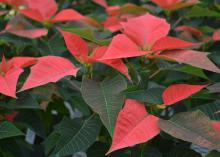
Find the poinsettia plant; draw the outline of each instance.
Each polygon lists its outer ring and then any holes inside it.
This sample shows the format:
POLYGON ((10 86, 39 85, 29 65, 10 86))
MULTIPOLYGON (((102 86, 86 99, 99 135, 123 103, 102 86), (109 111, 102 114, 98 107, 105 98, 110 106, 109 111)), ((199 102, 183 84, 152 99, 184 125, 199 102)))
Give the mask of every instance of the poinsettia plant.
POLYGON ((216 0, 110 0, 0 0, 0 16, 1 20, 0 35, 0 130, 0 157, 28 157, 32 156, 43 157, 135 157, 220 157, 220 143, 220 56, 219 52, 220 30, 219 32, 220 3, 216 0))

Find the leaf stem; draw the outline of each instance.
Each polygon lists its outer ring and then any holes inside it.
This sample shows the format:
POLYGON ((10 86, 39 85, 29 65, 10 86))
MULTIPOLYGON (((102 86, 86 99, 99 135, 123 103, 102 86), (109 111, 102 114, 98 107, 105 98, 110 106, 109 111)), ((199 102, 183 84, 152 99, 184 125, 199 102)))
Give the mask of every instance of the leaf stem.
POLYGON ((161 72, 161 69, 159 69, 151 75, 150 74, 149 79, 151 79, 161 72))

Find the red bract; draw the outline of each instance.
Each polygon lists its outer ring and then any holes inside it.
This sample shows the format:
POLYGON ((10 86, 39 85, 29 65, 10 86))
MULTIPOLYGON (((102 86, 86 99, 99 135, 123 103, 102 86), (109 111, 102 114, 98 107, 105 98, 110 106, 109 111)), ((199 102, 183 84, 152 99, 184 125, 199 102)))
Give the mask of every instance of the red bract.
POLYGON ((118 35, 114 37, 106 53, 103 57, 103 59, 104 59, 126 58, 131 57, 140 56, 152 53, 159 51, 160 52, 165 50, 176 49, 186 48, 191 47, 197 45, 194 43, 192 43, 185 41, 172 37, 167 36, 168 33, 170 29, 170 25, 163 19, 154 16, 149 14, 148 14, 135 18, 129 19, 128 22, 122 23, 123 27, 123 33, 126 35, 118 35))
POLYGON ((180 84, 176 84, 169 86, 163 93, 163 99, 164 105, 168 105, 166 106, 172 105, 180 101, 185 99, 198 92, 204 88, 208 86, 206 85, 196 85, 180 84))
POLYGON ((106 12, 110 15, 116 15, 120 14, 120 10, 121 6, 116 5, 118 6, 109 6, 107 2, 104 0, 93 0, 93 2, 94 2, 105 8, 106 12))
POLYGON ((220 41, 220 29, 217 29, 214 33, 212 39, 215 41, 220 41))
POLYGON ((1 86, 0 87, 0 93, 1 93, 8 96, 15 98, 16 98, 16 87, 18 79, 20 75, 23 71, 24 70, 18 67, 12 67, 8 66, 8 64, 6 62, 5 58, 3 57, 1 65, 1 67, 0 72, 1 70, 0 82, 1 86))
POLYGON ((36 28, 30 23, 20 16, 17 16, 13 18, 6 26, 4 32, 8 32, 14 34, 18 36, 34 39, 35 38, 39 38, 39 37, 47 35, 48 31, 47 29, 41 28, 36 28))
POLYGON ((133 4, 128 3, 122 6, 109 6, 105 0, 93 0, 93 2, 94 2, 105 8, 105 9, 109 16, 103 24, 103 26, 113 32, 115 32, 119 31, 122 27, 122 26, 121 22, 125 22, 130 18, 136 17, 147 12, 148 11, 144 8, 137 6, 133 4), (131 12, 128 11, 131 10, 131 12), (132 11, 133 10, 135 11, 132 11))
POLYGON ((179 49, 195 46, 197 45, 197 44, 181 40, 177 38, 166 36, 167 37, 163 37, 156 41, 154 45, 152 50, 155 52, 158 51, 168 50, 179 49))
MULTIPOLYGON (((127 35, 130 39, 136 43, 142 51, 145 51, 149 58, 160 58, 177 61, 183 63, 188 64, 211 71, 215 72, 220 73, 219 68, 214 65, 208 58, 206 53, 196 51, 188 50, 177 50, 179 49, 183 49, 199 45, 198 44, 189 42, 176 38, 167 36, 170 29, 170 25, 163 19, 154 16, 149 14, 145 14, 147 15, 140 16, 136 18, 129 19, 128 22, 123 23, 123 33, 127 35), (199 60, 196 63, 195 60, 199 60)), ((106 55, 103 56, 103 59, 111 59, 115 58, 117 53, 119 54, 120 50, 123 50, 125 54, 129 52, 129 48, 126 52, 127 45, 131 45, 121 40, 119 41, 122 43, 124 42, 124 44, 118 44, 118 42, 114 42, 114 40, 117 36, 112 39, 113 40, 108 49, 106 55)), ((142 53, 137 54, 132 56, 138 56, 143 55, 142 53)), ((122 56, 122 58, 126 58, 126 56, 122 56)), ((128 55, 127 57, 133 57, 128 55)))
POLYGON ((21 68, 25 68, 35 64, 37 63, 37 59, 33 57, 14 57, 8 61, 8 65, 17 67, 21 68))
POLYGON ((218 121, 212 121, 212 125, 215 131, 220 135, 220 122, 218 121))
POLYGON ((44 85, 51 82, 56 82, 62 78, 66 76, 76 76, 77 73, 79 69, 74 66, 70 61, 64 58, 56 56, 44 56, 46 57, 41 57, 37 59, 37 63, 31 68, 31 72, 25 83, 20 91, 22 91, 36 87, 44 85))
POLYGON ((43 22, 54 23, 68 21, 79 20, 83 20, 85 17, 78 12, 72 9, 65 9, 56 14, 58 8, 56 3, 55 0, 28 0, 26 4, 26 8, 24 9, 19 10, 20 13, 30 18, 39 22, 43 22))
POLYGON ((83 63, 92 64, 96 62, 100 62, 109 66, 110 66, 126 76, 126 77, 130 79, 130 77, 128 73, 128 70, 126 66, 121 59, 102 59, 102 58, 107 52, 107 47, 103 46, 104 47, 98 47, 95 49, 93 51, 90 55, 89 51, 88 46, 86 42, 80 37, 77 35, 67 32, 60 30, 65 40, 66 45, 68 49, 75 58, 76 56, 76 59, 83 63))
POLYGON ((135 100, 127 99, 124 107, 120 112, 117 119, 116 126, 113 139, 112 145, 110 149, 107 154, 108 154, 116 150, 127 147, 146 142, 154 137, 160 133, 160 130, 158 126, 158 122, 159 118, 156 117, 147 113, 145 106, 141 103, 135 100))
POLYGON ((204 35, 203 32, 202 32, 198 29, 194 27, 185 25, 181 25, 183 26, 179 26, 174 29, 177 31, 185 31, 190 33, 197 37, 202 37, 204 35))
POLYGON ((4 114, 5 119, 8 121, 12 122, 16 116, 17 116, 18 112, 14 112, 16 111, 13 112, 9 114, 4 114))
POLYGON ((22 57, 19 59, 16 58, 16 57, 8 61, 7 63, 4 57, 3 55, 3 57, 0 69, 0 85, 1 83, 0 89, 0 93, 11 97, 16 98, 16 87, 18 79, 20 75, 23 71, 22 67, 23 68, 25 68, 25 67, 35 63, 35 60, 31 57, 25 58, 27 57, 22 57))
POLYGON ((144 49, 150 50, 155 42, 159 39, 163 37, 167 36, 168 33, 170 29, 170 25, 167 23, 165 19, 159 18, 149 14, 145 14, 147 15, 140 16, 136 18, 129 19, 128 22, 123 23, 123 33, 125 34, 133 40, 137 44, 144 49))
POLYGON ((173 61, 178 61, 178 62, 187 64, 200 68, 214 72, 219 73, 220 73, 220 69, 213 63, 210 61, 208 57, 207 58, 208 53, 191 50, 176 50, 172 51, 169 51, 160 53, 158 56, 155 57, 173 61))
POLYGON ((149 51, 141 51, 136 43, 134 42, 125 35, 124 34, 121 34, 114 36, 111 43, 108 47, 108 48, 106 52, 102 57, 102 59, 106 60, 107 59, 114 59, 125 58, 132 57, 141 56, 145 55, 149 53, 149 51))
POLYGON ((195 41, 208 42, 212 39, 210 37, 205 35, 203 32, 198 29, 198 28, 186 25, 181 25, 183 26, 179 26, 175 28, 175 32, 176 31, 182 32, 180 33, 180 37, 189 41, 195 41))
POLYGON ((199 0, 152 0, 152 2, 156 3, 158 5, 162 8, 168 10, 175 10, 186 7, 194 5, 199 3, 199 0))
POLYGON ((116 32, 120 30, 122 27, 121 23, 119 22, 121 22, 119 18, 117 17, 111 16, 113 17, 108 17, 104 23, 104 27, 108 29, 112 32, 116 32))

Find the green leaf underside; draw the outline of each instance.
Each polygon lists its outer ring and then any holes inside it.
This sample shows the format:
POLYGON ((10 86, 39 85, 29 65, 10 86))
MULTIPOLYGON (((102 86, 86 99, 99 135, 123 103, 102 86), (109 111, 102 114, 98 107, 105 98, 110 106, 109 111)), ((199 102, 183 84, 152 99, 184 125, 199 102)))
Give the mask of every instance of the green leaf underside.
POLYGON ((184 112, 177 114, 169 120, 166 120, 160 119, 159 124, 161 129, 167 133, 179 139, 193 143, 202 146, 206 148, 220 150, 220 136, 215 132, 213 128, 210 120, 205 114, 200 111, 196 111, 192 112, 184 112))
POLYGON ((82 95, 84 99, 94 112, 98 113, 101 118, 102 121, 112 137, 113 135, 114 129, 116 121, 117 116, 119 112, 120 111, 124 101, 124 97, 120 94, 122 91, 126 89, 127 85, 125 79, 121 76, 117 76, 113 78, 107 79, 101 82, 98 82, 84 78, 83 80, 81 89, 82 95))

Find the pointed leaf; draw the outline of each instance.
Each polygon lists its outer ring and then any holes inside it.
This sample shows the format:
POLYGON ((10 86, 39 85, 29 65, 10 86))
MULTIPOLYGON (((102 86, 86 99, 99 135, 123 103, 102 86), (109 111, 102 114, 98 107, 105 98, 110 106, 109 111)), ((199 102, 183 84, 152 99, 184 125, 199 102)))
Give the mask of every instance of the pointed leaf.
POLYGON ((196 111, 194 112, 184 112, 176 114, 176 115, 169 120, 164 120, 160 119, 159 122, 160 128, 167 133, 179 139, 186 141, 191 142, 194 144, 213 150, 213 149, 220 150, 220 136, 212 127, 211 121, 210 120, 205 114, 200 111, 196 111))
POLYGON ((19 11, 26 16, 32 19, 40 22, 44 22, 51 19, 52 16, 56 13, 57 9, 57 5, 55 0, 35 0, 33 1, 31 0, 27 2, 27 8, 19 11))
POLYGON ((178 62, 187 64, 203 69, 214 72, 219 73, 220 73, 220 69, 213 63, 210 61, 208 57, 207 58, 208 53, 201 52, 192 50, 176 50, 172 51, 163 52, 159 55, 156 57, 161 58, 162 58, 170 60, 173 60, 178 62))
POLYGON ((71 21, 82 20, 86 18, 78 12, 72 9, 64 9, 58 13, 54 18, 54 19, 51 20, 52 23, 62 22, 71 21))
POLYGON ((220 93, 220 82, 216 83, 206 88, 208 89, 210 93, 220 93))
POLYGON ((41 107, 37 101, 34 97, 33 94, 29 93, 21 92, 23 93, 19 93, 18 95, 18 99, 15 100, 17 101, 12 101, 3 106, 3 105, 0 104, 1 107, 5 107, 9 109, 33 109, 37 110, 38 108, 38 110, 42 108, 41 107))
POLYGON ((220 121, 220 113, 219 115, 220 107, 220 101, 217 100, 217 101, 201 105, 197 107, 193 108, 193 110, 199 110, 201 111, 208 116, 211 120, 216 121, 220 121))
POLYGON ((102 60, 98 61, 101 62, 105 64, 110 66, 118 71, 122 74, 126 76, 129 80, 131 79, 129 75, 129 72, 127 67, 125 63, 124 65, 124 62, 120 59, 116 59, 112 60, 102 60))
POLYGON ((112 32, 116 32, 120 30, 122 27, 121 23, 119 22, 121 22, 117 17, 111 16, 109 17, 108 17, 104 23, 104 27, 108 29, 112 32))
POLYGON ((167 23, 165 19, 159 18, 149 14, 145 14, 147 15, 138 16, 140 17, 128 19, 128 22, 122 23, 123 25, 124 30, 123 32, 140 46, 147 48, 148 48, 152 47, 155 42, 159 39, 163 37, 167 36, 168 33, 170 29, 170 25, 167 23))
POLYGON ((118 116, 115 130, 113 140, 112 146, 111 147, 107 154, 108 154, 116 150, 127 147, 146 142, 154 137, 161 132, 160 131, 160 130, 157 123, 158 123, 158 118, 152 115, 149 115, 146 110, 144 105, 140 103, 137 101, 131 99, 127 99, 125 103, 125 106, 121 112, 120 110, 119 116, 118 116))
POLYGON ((48 19, 46 19, 42 16, 38 10, 29 9, 26 9, 18 11, 23 15, 29 18, 39 22, 43 22, 47 20, 48 19))
POLYGON ((87 104, 92 108, 92 110, 100 115, 101 119, 105 126, 108 130, 111 136, 113 135, 115 125, 117 117, 118 114, 123 104, 123 96, 119 93, 126 89, 127 84, 123 77, 119 76, 118 76, 111 79, 107 79, 101 82, 96 82, 92 80, 86 79, 84 78, 83 80, 81 89, 82 95, 87 104))
POLYGON ((196 28, 191 26, 185 25, 181 25, 183 26, 179 26, 175 28, 175 31, 184 31, 189 32, 194 35, 198 37, 202 37, 204 35, 203 32, 196 28))
POLYGON ((172 1, 168 0, 152 0, 152 2, 156 3, 158 5, 162 8, 168 10, 175 10, 186 7, 194 5, 199 3, 199 0, 170 0, 172 1))
POLYGON ((18 36, 34 39, 35 38, 39 38, 39 37, 47 35, 48 31, 47 29, 41 28, 37 28, 32 25, 32 24, 27 21, 21 16, 17 15, 19 16, 16 16, 7 24, 5 29, 4 31, 14 34, 18 36))
POLYGON ((163 93, 163 97, 164 105, 172 105, 178 102, 187 98, 203 89, 204 88, 208 86, 206 85, 196 85, 180 84, 174 84, 176 85, 172 85, 167 88, 163 93))
POLYGON ((163 37, 156 41, 156 42, 153 47, 153 51, 163 51, 165 50, 180 49, 192 47, 198 45, 197 43, 193 43, 182 40, 177 38, 166 36, 167 37, 163 37))
POLYGON ((91 0, 94 2, 105 8, 109 7, 108 6, 107 2, 104 0, 91 0))
POLYGON ((19 67, 20 68, 24 68, 28 67, 37 63, 37 58, 31 57, 14 57, 8 61, 9 66, 19 67))
MULTIPOLYGON (((60 135, 59 139, 56 135, 55 140, 55 147, 52 152, 49 156, 51 157, 58 156, 66 156, 71 155, 77 152, 86 150, 89 147, 94 143, 100 131, 101 125, 99 118, 93 115, 84 121, 83 121, 79 119, 70 120, 68 119, 64 119, 57 127, 54 133, 58 133, 60 135)), ((52 142, 54 142, 53 138, 52 140, 51 138, 52 142)))
POLYGON ((51 82, 56 82, 62 78, 69 75, 76 76, 77 72, 79 69, 74 66, 70 61, 64 58, 55 56, 47 56, 39 58, 37 64, 36 64, 31 68, 31 72, 29 76, 23 86, 21 90, 22 91, 36 87, 44 85, 51 82))
POLYGON ((60 30, 61 33, 64 38, 66 45, 68 49, 71 53, 74 56, 79 60, 83 61, 83 56, 88 56, 89 54, 89 49, 87 43, 79 36, 75 34, 73 34, 69 32, 67 32, 60 30))
POLYGON ((185 16, 188 18, 203 17, 220 17, 220 13, 217 11, 210 9, 207 7, 202 7, 198 5, 195 5, 185 16))
POLYGON ((105 60, 99 59, 106 53, 107 47, 105 46, 100 47, 96 48, 94 52, 93 53, 92 57, 94 60, 95 61, 100 62, 109 66, 110 66, 118 71, 124 75, 130 80, 130 78, 127 66, 124 63, 121 59, 105 60))
POLYGON ((104 55, 101 59, 104 60, 109 59, 113 59, 126 58, 131 57, 142 56, 149 53, 149 52, 140 51, 138 47, 134 42, 124 35, 123 34, 119 34, 114 37, 113 38, 111 43, 108 48, 108 49, 104 55))
POLYGON ((5 75, 6 76, 0 76, 0 85, 1 83, 0 89, 0 93, 1 93, 8 96, 15 98, 16 98, 16 88, 18 79, 20 75, 23 71, 23 69, 17 67, 13 67, 15 68, 12 68, 8 71, 7 72, 5 75))
POLYGON ((17 127, 13 125, 15 124, 6 121, 4 123, 3 121, 0 125, 0 139, 8 138, 16 136, 20 136, 24 134, 17 128, 15 128, 17 127))
POLYGON ((92 29, 88 28, 74 28, 70 27, 72 28, 62 28, 62 30, 73 33, 78 35, 84 39, 85 39, 89 41, 93 42, 99 45, 103 45, 104 46, 109 45, 110 42, 109 39, 97 38, 98 34, 101 34, 100 31, 97 33, 92 29))

